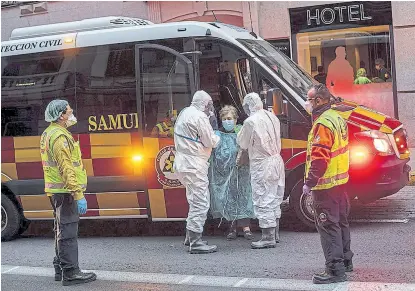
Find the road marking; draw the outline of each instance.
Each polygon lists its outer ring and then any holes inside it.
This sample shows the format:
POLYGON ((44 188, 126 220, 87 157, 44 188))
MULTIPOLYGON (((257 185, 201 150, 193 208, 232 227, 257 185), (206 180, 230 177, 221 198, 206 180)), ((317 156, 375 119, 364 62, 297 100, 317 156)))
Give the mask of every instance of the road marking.
MULTIPOLYGON (((127 272, 116 271, 88 270, 96 273, 99 280, 103 281, 145 283, 154 284, 183 285, 211 287, 234 288, 237 290, 239 288, 273 290, 288 290, 315 291, 346 291, 353 290, 376 291, 415 291, 415 284, 388 283, 380 282, 347 282, 325 285, 318 285, 312 284, 311 280, 283 279, 255 278, 231 277, 208 276, 172 274, 127 272)), ((7 269, 1 274, 14 275, 20 275, 46 277, 53 277, 55 269, 51 268, 20 266, 1 265, 2 270, 7 269)))
POLYGON ((365 223, 367 222, 374 223, 408 223, 409 221, 409 219, 352 219, 348 221, 352 222, 365 223))
POLYGON ((189 275, 191 276, 188 276, 184 279, 177 284, 182 284, 187 283, 195 277, 193 275, 189 275))
POLYGON ((243 278, 243 279, 236 283, 233 287, 239 287, 246 283, 249 279, 247 278, 243 278))
MULTIPOLYGON (((0 273, 5 274, 14 270, 20 267, 18 266, 14 266, 16 267, 10 267, 12 268, 5 270, 7 271, 3 271, 0 273)), ((3 270, 3 265, 2 268, 3 270)))

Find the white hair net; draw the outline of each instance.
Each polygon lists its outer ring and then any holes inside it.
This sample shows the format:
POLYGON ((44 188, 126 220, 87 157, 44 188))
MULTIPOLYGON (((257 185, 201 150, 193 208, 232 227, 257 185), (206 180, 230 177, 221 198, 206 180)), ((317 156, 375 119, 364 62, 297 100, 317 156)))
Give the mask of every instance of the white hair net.
POLYGON ((209 111, 213 111, 214 110, 213 106, 213 102, 211 97, 209 94, 202 90, 195 92, 191 105, 195 107, 199 110, 204 112, 209 115, 209 111))
POLYGON ((60 116, 66 109, 66 107, 70 104, 66 101, 57 99, 50 102, 47 106, 45 112, 45 121, 49 122, 53 122, 57 120, 60 116))
POLYGON ((249 116, 258 111, 262 109, 263 109, 263 104, 258 94, 253 92, 254 93, 250 93, 245 96, 243 102, 243 107, 247 115, 249 116))

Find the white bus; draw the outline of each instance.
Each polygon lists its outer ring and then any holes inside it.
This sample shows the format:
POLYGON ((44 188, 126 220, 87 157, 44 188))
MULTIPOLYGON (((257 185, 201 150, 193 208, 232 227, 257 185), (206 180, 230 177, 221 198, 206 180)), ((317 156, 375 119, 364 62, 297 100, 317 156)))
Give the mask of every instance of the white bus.
MULTIPOLYGON (((43 175, 39 150, 40 135, 48 125, 44 120, 44 111, 48 103, 57 97, 70 101, 79 123, 71 129, 74 136, 80 142, 85 166, 89 179, 86 196, 89 208, 84 218, 145 218, 154 221, 185 220, 188 208, 184 189, 173 173, 174 143, 172 138, 155 137, 150 134, 155 125, 189 105, 194 91, 202 89, 212 96, 216 109, 228 104, 237 107, 241 123, 245 117, 241 104, 244 96, 250 92, 259 92, 267 108, 274 111, 281 121, 282 155, 286 163, 286 198, 290 197, 290 203, 298 218, 309 227, 313 227, 313 213, 310 200, 302 195, 306 141, 311 125, 311 118, 304 108, 307 90, 316 81, 292 61, 259 36, 242 28, 220 23, 187 22, 155 24, 145 20, 120 17, 105 17, 72 22, 14 29, 9 41, 1 42, 2 76, 1 80, 2 108, 2 239, 10 239, 27 228, 28 221, 36 219, 53 219, 52 210, 44 191, 43 175)), ((407 183, 409 153, 404 129, 399 121, 350 102, 338 100, 333 106, 349 121, 351 152, 361 159, 352 159, 350 178, 350 195, 367 201, 395 193, 407 183), (364 145, 354 136, 362 131, 379 134, 368 134, 364 145), (387 149, 374 146, 374 139, 386 140, 387 149), (351 118, 358 113, 359 119, 351 118)))

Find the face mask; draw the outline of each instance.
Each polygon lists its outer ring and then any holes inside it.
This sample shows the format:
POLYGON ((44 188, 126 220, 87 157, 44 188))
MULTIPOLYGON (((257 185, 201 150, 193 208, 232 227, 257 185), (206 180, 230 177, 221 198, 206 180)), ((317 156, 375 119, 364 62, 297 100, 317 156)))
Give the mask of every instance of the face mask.
POLYGON ((233 120, 222 120, 222 124, 225 130, 229 132, 234 130, 235 125, 235 121, 233 120))
POLYGON ((306 101, 305 104, 305 108, 307 112, 311 114, 313 109, 312 105, 310 101, 306 101))
POLYGON ((77 119, 72 113, 66 122, 65 121, 66 127, 69 127, 75 125, 77 123, 77 119))

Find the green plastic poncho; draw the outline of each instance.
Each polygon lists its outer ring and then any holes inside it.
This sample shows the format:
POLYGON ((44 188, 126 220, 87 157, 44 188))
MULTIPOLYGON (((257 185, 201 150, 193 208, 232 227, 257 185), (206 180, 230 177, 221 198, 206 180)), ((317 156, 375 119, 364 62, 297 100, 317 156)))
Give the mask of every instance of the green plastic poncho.
POLYGON ((250 178, 249 165, 236 167, 236 159, 238 151, 236 140, 237 133, 241 127, 237 126, 234 133, 228 133, 217 131, 221 139, 219 144, 212 152, 209 171, 209 187, 211 198, 211 202, 210 211, 213 218, 224 218, 228 221, 232 221, 247 218, 255 218, 252 199, 252 190, 250 182, 250 178))

